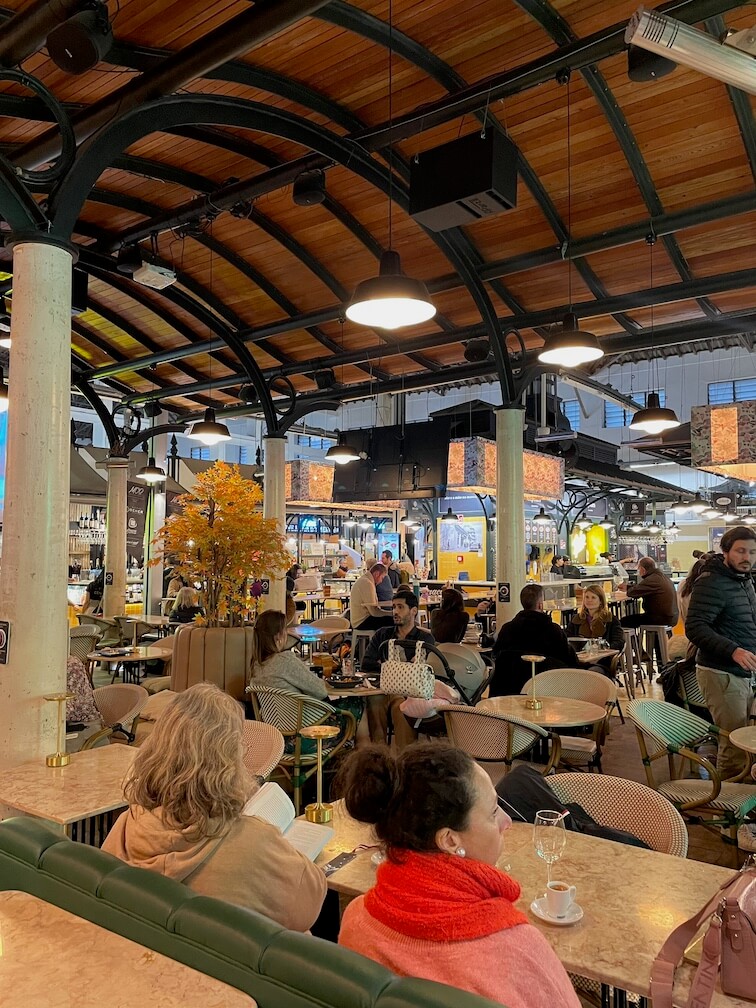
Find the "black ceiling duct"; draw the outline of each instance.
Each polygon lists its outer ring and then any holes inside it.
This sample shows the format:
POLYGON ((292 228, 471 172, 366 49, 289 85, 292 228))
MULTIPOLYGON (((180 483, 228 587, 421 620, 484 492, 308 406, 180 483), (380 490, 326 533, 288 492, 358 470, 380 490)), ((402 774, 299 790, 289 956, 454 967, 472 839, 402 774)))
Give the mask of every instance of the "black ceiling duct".
POLYGON ((48 36, 46 43, 49 54, 56 66, 67 73, 77 75, 84 73, 94 67, 106 56, 113 44, 114 40, 106 4, 94 1, 89 8, 77 13, 53 29, 48 36))

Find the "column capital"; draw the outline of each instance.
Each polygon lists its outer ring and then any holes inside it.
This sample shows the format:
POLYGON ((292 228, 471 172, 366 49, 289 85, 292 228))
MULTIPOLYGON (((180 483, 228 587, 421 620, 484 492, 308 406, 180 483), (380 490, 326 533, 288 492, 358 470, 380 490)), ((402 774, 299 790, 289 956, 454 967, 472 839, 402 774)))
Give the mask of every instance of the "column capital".
POLYGON ((73 263, 79 262, 79 248, 73 242, 39 231, 16 231, 5 241, 5 247, 13 250, 19 246, 31 244, 51 246, 66 252, 71 256, 73 263))

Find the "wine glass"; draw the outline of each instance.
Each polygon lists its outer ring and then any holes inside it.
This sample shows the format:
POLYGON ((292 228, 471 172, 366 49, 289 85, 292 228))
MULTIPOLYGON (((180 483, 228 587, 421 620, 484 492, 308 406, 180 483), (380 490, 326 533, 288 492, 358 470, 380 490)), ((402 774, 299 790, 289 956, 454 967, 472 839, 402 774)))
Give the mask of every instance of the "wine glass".
POLYGON ((567 813, 560 812, 553 810, 541 810, 536 813, 534 821, 533 843, 536 852, 547 864, 547 886, 551 881, 551 865, 561 857, 566 843, 566 835, 564 819, 567 813))

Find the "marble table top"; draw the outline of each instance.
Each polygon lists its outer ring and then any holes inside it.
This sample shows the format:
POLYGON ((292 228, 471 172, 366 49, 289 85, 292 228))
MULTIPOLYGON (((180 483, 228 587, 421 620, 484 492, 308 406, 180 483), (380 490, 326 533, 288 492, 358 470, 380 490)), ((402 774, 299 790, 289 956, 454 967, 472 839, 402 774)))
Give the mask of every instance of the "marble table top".
MULTIPOLYGON (((698 911, 724 881, 731 877, 734 870, 568 832, 564 856, 554 867, 551 875, 577 886, 577 901, 585 912, 582 921, 570 927, 553 926, 537 918, 530 910, 531 901, 545 891, 546 867, 536 854, 532 844, 533 826, 516 821, 505 835, 504 851, 498 865, 520 883, 523 892, 518 906, 547 938, 568 971, 648 996, 651 964, 671 930, 698 911)), ((374 883, 376 869, 370 860, 377 843, 371 827, 353 821, 338 801, 334 806, 334 835, 316 862, 322 865, 343 851, 365 844, 369 848, 328 878, 328 887, 351 897, 365 893, 374 883)), ((686 963, 677 970, 674 1005, 685 1004, 694 968, 686 963)), ((753 1003, 726 996, 716 989, 711 1008, 753 1008, 753 1003)), ((632 828, 632 812, 627 827, 632 828)))
POLYGON ((68 766, 57 768, 47 767, 43 758, 0 772, 0 802, 27 814, 65 825, 128 805, 123 796, 122 782, 138 750, 127 745, 113 744, 71 754, 71 761, 68 766))
POLYGON ((730 742, 737 747, 742 749, 747 752, 756 754, 756 725, 752 725, 736 729, 730 732, 730 742))
POLYGON ((226 984, 24 892, 0 892, 0 933, 2 937, 2 955, 0 959, 0 993, 6 991, 3 1003, 48 1008, 132 1008, 159 1004, 161 1008, 254 1008, 256 1002, 243 992, 226 984))
POLYGON ((170 621, 170 617, 166 615, 161 616, 151 615, 127 616, 127 622, 139 622, 158 627, 167 625, 170 621))
POLYGON ((588 652, 584 650, 577 653, 577 658, 581 665, 588 665, 595 664, 602 659, 614 657, 620 652, 616 649, 603 649, 601 650, 588 652))
POLYGON ((88 660, 106 663, 126 663, 143 662, 150 659, 169 660, 173 655, 172 649, 156 646, 138 646, 130 648, 126 654, 108 655, 95 651, 87 655, 88 660))
POLYGON ((515 696, 499 696, 481 700, 476 706, 480 709, 508 715, 548 729, 558 729, 592 724, 603 719, 606 715, 606 709, 586 701, 557 697, 538 697, 542 704, 541 710, 531 710, 526 706, 527 694, 515 696))

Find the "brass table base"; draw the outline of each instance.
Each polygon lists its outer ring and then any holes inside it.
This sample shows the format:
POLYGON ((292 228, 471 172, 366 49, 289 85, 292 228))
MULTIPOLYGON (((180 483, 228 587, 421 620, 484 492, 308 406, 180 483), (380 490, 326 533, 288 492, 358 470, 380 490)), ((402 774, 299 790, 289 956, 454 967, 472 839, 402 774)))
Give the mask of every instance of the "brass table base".
POLYGON ((329 803, 314 803, 306 805, 305 812, 305 817, 307 821, 320 824, 328 823, 332 820, 333 806, 329 803))
POLYGON ((46 765, 49 767, 60 767, 67 766, 70 762, 70 754, 66 753, 58 752, 47 756, 46 757, 46 765))

